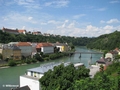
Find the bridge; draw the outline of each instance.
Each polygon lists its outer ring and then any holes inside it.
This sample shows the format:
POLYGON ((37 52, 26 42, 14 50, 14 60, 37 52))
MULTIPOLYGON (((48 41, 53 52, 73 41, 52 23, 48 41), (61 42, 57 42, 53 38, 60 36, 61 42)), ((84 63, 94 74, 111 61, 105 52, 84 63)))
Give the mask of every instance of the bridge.
POLYGON ((70 57, 71 57, 72 54, 80 54, 79 58, 81 58, 81 54, 91 54, 91 57, 90 57, 92 60, 92 54, 103 54, 103 52, 84 52, 77 51, 73 52, 66 52, 69 53, 70 57))
POLYGON ((71 54, 73 53, 76 54, 74 53, 79 54, 103 54, 103 52, 84 52, 77 51, 73 52, 68 52, 66 53, 71 53, 71 54))

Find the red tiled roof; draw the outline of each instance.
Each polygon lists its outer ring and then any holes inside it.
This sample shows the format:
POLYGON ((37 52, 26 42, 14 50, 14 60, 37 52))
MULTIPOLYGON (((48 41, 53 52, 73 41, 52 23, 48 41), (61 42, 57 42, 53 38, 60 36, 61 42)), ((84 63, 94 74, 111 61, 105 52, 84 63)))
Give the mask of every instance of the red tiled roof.
POLYGON ((21 33, 25 32, 25 30, 18 30, 19 33, 21 33))
POLYGON ((4 28, 4 26, 2 30, 6 32, 11 32, 22 33, 26 31, 24 30, 12 29, 4 28))
POLYGON ((11 29, 3 28, 3 31, 15 32, 17 32, 19 31, 11 29))
POLYGON ((52 44, 48 43, 38 43, 36 47, 36 48, 47 47, 52 46, 52 44))
POLYGON ((17 46, 30 46, 32 45, 28 42, 18 42, 17 46))

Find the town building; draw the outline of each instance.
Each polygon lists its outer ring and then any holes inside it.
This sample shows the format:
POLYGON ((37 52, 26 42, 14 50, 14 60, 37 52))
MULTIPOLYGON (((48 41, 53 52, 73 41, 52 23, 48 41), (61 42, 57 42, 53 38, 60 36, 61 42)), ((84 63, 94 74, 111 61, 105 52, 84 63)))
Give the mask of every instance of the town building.
POLYGON ((33 35, 42 35, 40 31, 35 31, 37 32, 32 32, 33 35))
POLYGON ((48 43, 38 43, 36 47, 37 52, 44 52, 42 53, 47 54, 54 53, 54 48, 52 44, 48 43))
POLYGON ((54 45, 52 46, 59 48, 59 52, 65 52, 69 50, 70 50, 70 48, 67 43, 61 43, 57 42, 52 44, 54 45))
POLYGON ((3 46, 2 49, 2 56, 3 60, 10 59, 17 60, 21 60, 21 49, 15 45, 7 45, 7 44, 3 46))
POLYGON ((18 46, 21 50, 21 54, 22 56, 26 57, 30 56, 31 58, 32 52, 32 46, 30 42, 17 42, 19 43, 15 45, 18 46))
POLYGON ((26 30, 24 30, 12 29, 5 28, 3 27, 2 31, 5 32, 12 34, 26 34, 26 30))
POLYGON ((107 66, 113 63, 112 62, 109 58, 101 58, 101 59, 96 61, 96 65, 98 66, 103 65, 103 66, 107 66))

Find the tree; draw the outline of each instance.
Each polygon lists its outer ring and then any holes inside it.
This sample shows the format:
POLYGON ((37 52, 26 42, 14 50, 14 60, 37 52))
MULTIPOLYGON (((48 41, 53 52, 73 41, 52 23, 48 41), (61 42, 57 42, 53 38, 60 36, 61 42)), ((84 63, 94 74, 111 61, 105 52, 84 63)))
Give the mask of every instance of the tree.
POLYGON ((42 88, 42 90, 68 90, 66 89, 70 90, 73 90, 73 85, 77 79, 78 80, 88 77, 89 77, 89 70, 84 67, 80 67, 77 69, 75 68, 73 64, 67 65, 69 66, 64 66, 64 64, 60 64, 62 65, 56 66, 55 66, 53 70, 54 71, 50 70, 44 74, 45 75, 41 78, 40 78, 39 82, 40 81, 42 88))
POLYGON ((8 62, 9 67, 10 66, 16 66, 17 65, 16 62, 17 61, 11 60, 8 62))
POLYGON ((35 54, 34 58, 39 61, 43 61, 43 60, 40 54, 38 53, 36 54, 35 54))

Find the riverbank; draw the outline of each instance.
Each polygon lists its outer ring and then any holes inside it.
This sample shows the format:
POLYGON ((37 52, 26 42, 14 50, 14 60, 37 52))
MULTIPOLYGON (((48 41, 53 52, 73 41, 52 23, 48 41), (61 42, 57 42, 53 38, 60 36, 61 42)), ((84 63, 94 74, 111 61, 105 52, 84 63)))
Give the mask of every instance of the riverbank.
POLYGON ((40 58, 40 54, 38 58, 38 56, 33 58, 27 58, 23 60, 19 60, 15 61, 16 60, 9 60, 8 62, 6 61, 2 61, 1 59, 0 64, 0 69, 3 68, 7 68, 15 66, 18 66, 31 64, 43 62, 49 61, 53 61, 53 60, 64 57, 69 57, 69 53, 53 53, 55 54, 50 54, 42 55, 40 58))

